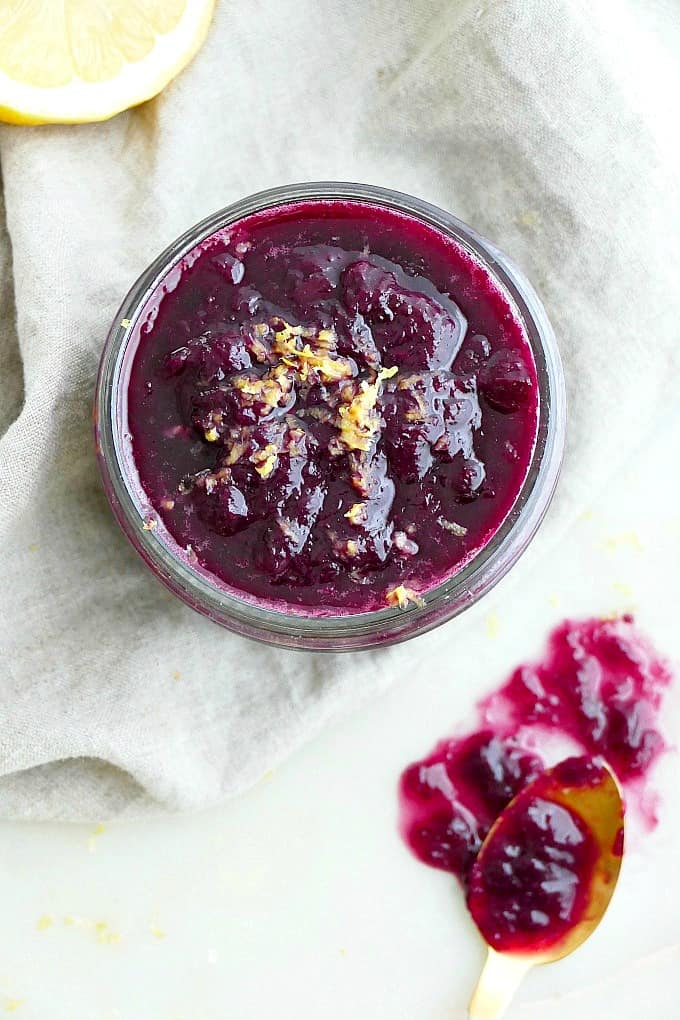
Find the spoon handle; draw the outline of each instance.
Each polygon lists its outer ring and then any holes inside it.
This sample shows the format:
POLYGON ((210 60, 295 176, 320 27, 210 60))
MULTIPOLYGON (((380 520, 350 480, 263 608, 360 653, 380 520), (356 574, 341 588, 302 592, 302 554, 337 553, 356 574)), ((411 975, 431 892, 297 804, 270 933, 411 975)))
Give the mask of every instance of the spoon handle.
POLYGON ((525 956, 498 953, 489 947, 487 958, 476 987, 469 1004, 468 1013, 469 1020, 499 1020, 504 1014, 517 988, 533 964, 532 959, 525 956))

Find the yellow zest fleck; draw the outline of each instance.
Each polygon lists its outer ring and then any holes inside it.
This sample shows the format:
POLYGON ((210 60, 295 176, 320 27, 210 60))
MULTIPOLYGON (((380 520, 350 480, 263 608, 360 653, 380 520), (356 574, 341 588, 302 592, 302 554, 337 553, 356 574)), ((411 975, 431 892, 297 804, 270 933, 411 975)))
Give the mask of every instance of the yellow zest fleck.
POLYGON ((211 442, 215 442, 219 437, 219 435, 216 428, 213 426, 204 433, 206 441, 211 442))
POLYGON ((427 404, 422 387, 424 381, 422 376, 417 374, 413 374, 405 377, 400 377, 398 384, 399 389, 403 391, 408 391, 416 406, 408 408, 404 413, 405 420, 412 422, 419 422, 427 420, 430 414, 430 410, 427 404))
POLYGON ((250 345, 250 351, 257 361, 263 363, 267 360, 268 348, 257 338, 253 338, 250 345))
POLYGON ((120 934, 110 929, 108 923, 103 921, 94 923, 94 929, 97 940, 100 944, 116 944, 120 942, 121 938, 120 934))
POLYGON ((285 364, 280 364, 259 379, 246 376, 234 378, 234 386, 247 398, 253 398, 247 403, 259 402, 272 409, 278 405, 291 391, 293 382, 288 368, 285 364))
POLYGON ((142 529, 146 531, 150 531, 157 527, 157 521, 153 518, 147 518, 142 525, 142 529))
POLYGON ((404 414, 404 419, 409 422, 416 423, 424 421, 425 417, 422 409, 422 405, 419 400, 419 407, 407 410, 404 414))
POLYGON ((266 782, 270 781, 274 777, 274 772, 272 769, 268 769, 262 776, 261 781, 266 782))
POLYGON ((153 923, 150 926, 150 931, 153 936, 158 940, 162 940, 166 938, 166 932, 157 925, 153 923))
POLYGON ((467 528, 455 522, 450 521, 440 516, 436 520, 443 529, 459 537, 462 537, 467 534, 467 528))
POLYGON ((281 330, 276 332, 273 349, 282 359, 283 363, 298 374, 302 382, 306 381, 311 370, 315 370, 324 382, 332 382, 351 378, 355 372, 349 359, 341 357, 333 358, 328 352, 335 349, 336 343, 335 335, 329 330, 322 330, 316 337, 316 349, 308 342, 298 349, 297 339, 302 333, 302 327, 292 327, 287 325, 281 330))
POLYGON ((347 949, 343 947, 342 946, 339 950, 339 952, 341 957, 346 957, 347 955, 347 949))
POLYGON ((175 505, 175 499, 161 499, 161 505, 164 509, 168 510, 172 510, 175 505))
POLYGON ((344 515, 353 525, 357 525, 365 523, 367 519, 367 511, 365 502, 359 502, 352 505, 352 506, 344 515))
POLYGON ((354 540, 349 539, 346 543, 346 551, 347 555, 353 558, 357 556, 358 550, 358 543, 354 540))
POLYGON ((179 681, 181 679, 181 675, 180 671, 176 670, 174 670, 171 675, 173 680, 175 681, 179 681))
POLYGON ((12 998, 6 998, 4 1004, 4 1011, 9 1012, 7 1013, 13 1012, 19 1008, 22 1004, 23 1000, 16 999, 12 998))
POLYGON ((486 631, 487 635, 491 640, 497 637, 499 630, 499 621, 497 616, 495 613, 491 613, 487 616, 486 623, 486 631))
POLYGON ((28 549, 31 552, 35 552, 39 551, 40 547, 38 543, 33 543, 29 544, 28 549))
POLYGON ((125 318, 121 320, 120 325, 122 328, 127 329, 131 324, 131 320, 127 318, 125 318))
POLYGON ((527 227, 532 227, 537 225, 539 221, 539 216, 538 212, 532 209, 528 209, 521 214, 518 219, 520 224, 527 227))
POLYGON ((303 442, 305 438, 305 434, 303 430, 297 427, 289 427, 286 444, 286 448, 291 457, 296 457, 301 455, 303 446, 303 442))
POLYGON ((224 462, 225 464, 230 466, 238 462, 245 452, 247 451, 248 445, 245 441, 237 440, 232 444, 227 457, 224 462))
POLYGON ((403 585, 399 585, 386 593, 386 601, 389 606, 398 607, 405 610, 409 605, 420 606, 424 606, 424 601, 414 590, 403 585))
POLYGON ((361 383, 358 391, 348 404, 341 405, 338 410, 339 419, 338 424, 340 441, 350 450, 369 451, 380 426, 380 417, 375 409, 383 380, 390 378, 398 372, 398 366, 387 369, 381 369, 374 383, 369 383, 365 380, 361 383))
POLYGON ((115 931, 111 929, 107 922, 102 921, 94 922, 90 919, 67 914, 63 919, 64 926, 90 930, 93 932, 97 941, 101 944, 115 944, 121 942, 121 935, 115 931))
POLYGON ((612 583, 612 588, 626 598, 633 598, 633 589, 629 584, 622 582, 617 581, 612 583))
MULTIPOLYGON (((353 487, 364 497, 370 497, 373 483, 370 455, 361 453, 355 454, 350 455, 350 477, 353 487)), ((340 443, 340 452, 343 451, 340 443)))
POLYGON ((92 831, 88 839, 88 850, 90 853, 94 853, 96 849, 96 840, 106 831, 105 826, 100 822, 92 831))
POLYGON ((45 931, 52 927, 54 923, 54 919, 53 915, 45 914, 40 917, 36 923, 36 929, 39 931, 45 931))
POLYGON ((261 478, 265 479, 271 475, 278 461, 278 451, 276 446, 272 444, 267 444, 263 449, 255 451, 251 456, 250 459, 261 478))
POLYGON ((335 333, 331 330, 327 329, 323 329, 318 332, 317 339, 318 345, 323 348, 330 349, 336 346, 337 339, 335 333))
POLYGON ((280 324, 278 330, 275 329, 275 338, 283 343, 294 337, 303 337, 307 338, 315 336, 315 330, 312 326, 294 325, 290 324, 281 318, 277 318, 274 322, 280 324))
POLYGON ((262 337, 266 336, 269 332, 269 325, 266 323, 257 323, 253 325, 252 330, 256 337, 262 337))
POLYGON ((636 551, 642 551, 644 547, 637 533, 631 529, 605 539, 603 547, 609 551, 613 551, 621 547, 628 547, 636 551))
POLYGON ((550 605, 554 608, 558 608, 561 604, 561 600, 559 596, 555 594, 553 594, 548 597, 548 601, 550 605))

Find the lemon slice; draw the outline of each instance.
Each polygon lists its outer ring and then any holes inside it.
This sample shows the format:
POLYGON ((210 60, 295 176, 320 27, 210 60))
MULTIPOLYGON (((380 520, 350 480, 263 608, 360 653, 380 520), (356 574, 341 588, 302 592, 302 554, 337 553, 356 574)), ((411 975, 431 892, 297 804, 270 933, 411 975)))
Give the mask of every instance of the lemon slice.
POLYGON ((68 123, 104 120, 155 95, 186 66, 204 41, 216 0, 0 0, 0 120, 21 124, 68 123))

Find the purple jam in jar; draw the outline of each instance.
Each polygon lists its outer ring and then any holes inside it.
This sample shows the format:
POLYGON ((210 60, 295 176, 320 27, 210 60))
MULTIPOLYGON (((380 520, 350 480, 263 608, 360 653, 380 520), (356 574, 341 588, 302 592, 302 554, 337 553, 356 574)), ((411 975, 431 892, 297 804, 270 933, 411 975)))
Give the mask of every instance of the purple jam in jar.
POLYGON ((263 209, 216 231, 176 263, 155 291, 134 328, 137 344, 127 386, 128 429, 138 478, 157 517, 181 549, 229 591, 300 613, 332 610, 340 615, 418 603, 425 592, 452 576, 490 541, 510 512, 526 478, 537 437, 539 398, 535 361, 521 317, 487 268, 449 235, 414 216, 379 204, 341 199, 309 199, 263 209))

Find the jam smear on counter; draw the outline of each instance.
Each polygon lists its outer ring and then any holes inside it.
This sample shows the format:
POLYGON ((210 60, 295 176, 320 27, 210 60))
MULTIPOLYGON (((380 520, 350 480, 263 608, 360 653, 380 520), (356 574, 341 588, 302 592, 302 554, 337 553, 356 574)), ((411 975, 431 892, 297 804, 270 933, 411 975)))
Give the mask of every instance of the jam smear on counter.
POLYGON ((565 784, 584 785, 597 778, 607 762, 624 791, 642 793, 651 767, 666 746, 657 724, 662 696, 671 679, 670 667, 627 616, 606 620, 565 621, 551 634, 545 655, 539 662, 518 666, 505 684, 479 704, 480 727, 470 734, 441 742, 429 756, 409 766, 400 777, 401 829, 408 846, 421 862, 454 874, 463 885, 478 922, 491 945, 510 950, 554 941, 578 918, 596 853, 593 837, 575 812, 540 797, 540 782, 546 766, 536 747, 542 738, 565 737, 583 756, 562 761, 565 784), (501 838, 494 837, 492 858, 486 860, 483 871, 474 867, 478 853, 493 823, 514 797, 518 798, 502 820, 501 838), (527 798, 521 792, 536 779, 527 798))
POLYGON ((448 577, 490 540, 510 511, 525 479, 537 436, 538 390, 534 359, 519 315, 487 270, 451 238, 413 218, 381 206, 336 200, 302 202, 255 214, 205 240, 165 277, 133 331, 136 346, 128 389, 128 422, 139 479, 157 514, 180 548, 229 588, 265 601, 322 611, 357 612, 419 602, 420 594, 448 577))

